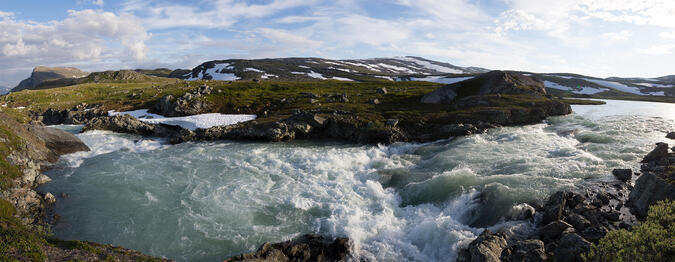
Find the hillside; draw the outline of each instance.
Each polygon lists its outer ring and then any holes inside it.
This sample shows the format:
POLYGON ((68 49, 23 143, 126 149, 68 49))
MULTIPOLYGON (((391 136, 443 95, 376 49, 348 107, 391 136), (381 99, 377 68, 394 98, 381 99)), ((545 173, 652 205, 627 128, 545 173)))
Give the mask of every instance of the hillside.
POLYGON ((455 75, 474 74, 488 72, 486 69, 470 67, 461 67, 446 63, 415 57, 380 58, 353 60, 334 60, 318 58, 286 58, 247 60, 241 59, 219 60, 206 62, 195 68, 190 73, 183 75, 182 79, 193 80, 244 80, 259 79, 292 81, 299 80, 323 80, 328 79, 348 81, 389 80, 398 80, 416 76, 451 74, 455 75))
POLYGON ((76 68, 70 67, 52 67, 38 66, 33 69, 30 77, 22 81, 15 87, 10 91, 15 92, 20 91, 26 89, 33 89, 38 87, 45 82, 52 80, 65 79, 74 79, 84 77, 88 75, 88 73, 76 68))

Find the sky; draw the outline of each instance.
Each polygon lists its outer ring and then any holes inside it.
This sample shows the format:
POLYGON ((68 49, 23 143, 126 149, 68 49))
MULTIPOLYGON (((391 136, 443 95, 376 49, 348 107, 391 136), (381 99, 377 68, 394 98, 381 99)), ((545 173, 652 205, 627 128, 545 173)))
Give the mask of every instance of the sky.
POLYGON ((173 0, 18 0, 0 0, 0 86, 13 86, 28 76, 34 66, 73 66, 88 71, 165 67, 190 69, 208 60, 236 58, 315 57, 337 59, 386 57, 414 55, 462 66, 477 66, 491 69, 520 70, 539 72, 569 72, 594 76, 651 77, 675 74, 675 1, 669 0, 358 0, 213 0, 195 1, 173 0))

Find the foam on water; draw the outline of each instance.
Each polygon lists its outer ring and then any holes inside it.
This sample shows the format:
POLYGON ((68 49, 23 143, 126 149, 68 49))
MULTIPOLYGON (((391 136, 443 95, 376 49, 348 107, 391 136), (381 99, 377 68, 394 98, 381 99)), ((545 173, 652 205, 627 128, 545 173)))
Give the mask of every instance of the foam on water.
MULTIPOLYGON (((613 113, 575 105, 576 115, 550 118, 547 123, 523 127, 498 128, 483 134, 422 144, 401 143, 388 146, 363 146, 312 142, 268 143, 220 142, 167 145, 162 141, 100 131, 78 134, 93 150, 63 157, 57 168, 48 173, 55 180, 40 189, 56 194, 67 193, 70 197, 58 200, 55 209, 63 220, 53 228, 57 237, 115 244, 182 261, 214 261, 256 249, 261 243, 288 240, 300 234, 314 232, 332 236, 348 236, 354 240, 354 253, 359 257, 382 261, 454 261, 459 248, 465 246, 486 228, 505 231, 515 237, 530 233, 535 229, 532 220, 505 221, 504 217, 517 218, 529 207, 526 203, 541 201, 554 190, 577 187, 587 179, 611 180, 610 170, 619 167, 637 168, 639 159, 658 141, 665 141, 665 132, 675 128, 673 118, 655 118, 674 107, 655 103, 639 104, 614 104, 613 113), (641 115, 627 116, 620 107, 641 108, 641 115)), ((75 132, 75 127, 63 127, 75 132)))

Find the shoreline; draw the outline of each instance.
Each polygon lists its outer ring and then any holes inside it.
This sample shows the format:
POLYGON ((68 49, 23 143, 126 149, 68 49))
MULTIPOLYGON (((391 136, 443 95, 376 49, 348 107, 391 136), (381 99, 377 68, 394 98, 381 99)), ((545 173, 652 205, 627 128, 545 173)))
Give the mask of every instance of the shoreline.
MULTIPOLYGON (((258 252, 253 253, 243 254, 237 257, 252 259, 250 258, 257 258, 264 257, 271 252, 278 254, 278 252, 274 251, 269 248, 269 244, 263 244, 259 250, 258 251, 258 252)), ((88 242, 81 242, 83 243, 87 243, 87 244, 101 247, 107 245, 99 245, 94 243, 88 242)), ((286 241, 288 242, 283 242, 272 245, 279 245, 283 243, 290 243, 294 241, 286 241)), ((285 253, 286 257, 292 256, 296 256, 298 254, 292 255, 286 254, 285 253)), ((308 235, 301 235, 300 238, 306 237, 308 235)), ((543 208, 537 211, 542 212, 543 208)), ((481 239, 481 237, 486 238, 481 235, 482 236, 478 238, 481 239)), ((575 195, 573 195, 572 198, 573 200, 575 195)), ((348 239, 346 243, 350 242, 348 241, 348 239)), ((234 261, 238 261, 236 260, 231 260, 234 261)), ((230 259, 234 259, 234 256, 233 258, 230 259)))

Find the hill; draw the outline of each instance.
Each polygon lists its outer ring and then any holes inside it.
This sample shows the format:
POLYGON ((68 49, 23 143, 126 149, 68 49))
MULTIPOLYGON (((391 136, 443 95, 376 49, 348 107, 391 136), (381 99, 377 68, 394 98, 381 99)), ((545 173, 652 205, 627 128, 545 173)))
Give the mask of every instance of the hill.
POLYGON ((37 87, 46 81, 62 79, 71 79, 80 78, 88 75, 88 73, 76 68, 70 67, 52 67, 38 66, 33 69, 30 77, 22 81, 15 87, 10 91, 15 92, 20 91, 26 89, 33 89, 37 87))
POLYGON ((189 73, 180 77, 187 80, 246 80, 259 79, 293 81, 324 80, 328 79, 348 81, 391 80, 391 81, 405 79, 415 76, 440 75, 452 74, 457 75, 474 74, 487 72, 487 69, 471 67, 461 67, 450 64, 417 57, 380 58, 353 60, 334 60, 318 58, 286 58, 249 60, 241 59, 219 60, 206 62, 196 67, 189 73))

